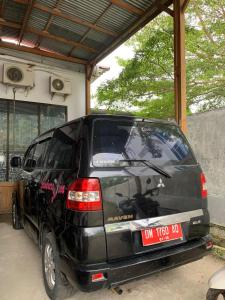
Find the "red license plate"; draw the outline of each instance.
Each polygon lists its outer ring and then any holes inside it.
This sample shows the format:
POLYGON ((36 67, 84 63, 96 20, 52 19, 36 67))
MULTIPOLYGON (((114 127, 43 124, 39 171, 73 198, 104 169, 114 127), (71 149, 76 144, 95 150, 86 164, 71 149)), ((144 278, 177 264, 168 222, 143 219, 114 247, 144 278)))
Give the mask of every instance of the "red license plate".
POLYGON ((173 224, 171 225, 153 228, 148 228, 141 231, 142 239, 143 246, 147 246, 161 243, 179 239, 183 239, 183 234, 181 224, 173 224))

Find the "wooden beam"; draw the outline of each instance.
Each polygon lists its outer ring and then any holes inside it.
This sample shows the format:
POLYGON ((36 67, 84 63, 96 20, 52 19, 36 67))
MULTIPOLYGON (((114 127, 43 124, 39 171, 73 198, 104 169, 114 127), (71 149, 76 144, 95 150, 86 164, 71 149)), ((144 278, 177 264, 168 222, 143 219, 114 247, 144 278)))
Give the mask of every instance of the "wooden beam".
MULTIPOLYGON (((112 5, 111 2, 100 15, 96 20, 94 24, 98 24, 97 23, 104 15, 112 5)), ((79 41, 79 43, 82 43, 86 38, 88 34, 91 30, 90 27, 81 38, 79 41)), ((70 56, 71 56, 73 51, 74 51, 76 47, 74 47, 70 50, 69 55, 70 56)))
POLYGON ((78 42, 72 41, 73 40, 68 40, 62 37, 51 34, 49 32, 45 31, 40 31, 33 28, 28 27, 27 30, 27 32, 30 32, 42 37, 44 37, 60 42, 69 45, 83 49, 90 52, 95 53, 97 52, 97 50, 91 47, 85 45, 78 42))
POLYGON ((187 132, 186 108, 186 77, 185 54, 185 17, 183 9, 182 10, 183 4, 183 0, 174 0, 174 80, 175 114, 176 120, 183 132, 187 132))
POLYGON ((35 4, 34 7, 42 11, 47 12, 59 17, 63 18, 72 22, 75 23, 88 27, 97 31, 102 32, 109 35, 116 37, 118 34, 114 32, 103 28, 93 24, 87 21, 81 19, 72 15, 62 13, 60 10, 55 10, 43 5, 37 4, 35 4))
POLYGON ((4 26, 16 29, 21 29, 21 24, 19 23, 12 22, 4 20, 5 19, 0 18, 0 25, 3 26, 4 26))
MULTIPOLYGON (((93 48, 71 40, 68 40, 62 37, 51 34, 46 31, 40 31, 34 28, 30 27, 26 27, 25 32, 28 32, 33 33, 41 37, 45 37, 56 41, 76 47, 78 47, 90 52, 96 53, 97 51, 97 50, 93 48)), ((12 28, 19 29, 21 28, 21 25, 17 23, 10 22, 0 18, 0 25, 12 28)))
POLYGON ((34 1, 36 0, 30 0, 28 4, 28 5, 24 18, 20 32, 19 37, 19 45, 22 42, 27 25, 29 21, 30 16, 34 5, 34 1))
MULTIPOLYGON (((49 29, 49 25, 50 26, 52 21, 54 17, 54 15, 50 15, 48 20, 45 26, 44 31, 47 31, 49 29)), ((57 0, 56 4, 55 5, 54 9, 58 9, 58 8, 60 4, 63 0, 57 0)))
POLYGON ((70 62, 78 64, 87 65, 88 62, 85 60, 79 58, 71 57, 70 57, 56 53, 54 53, 38 49, 34 48, 27 47, 19 45, 11 44, 13 43, 0 42, 0 48, 6 48, 15 50, 29 53, 39 55, 45 57, 47 57, 70 62))
MULTIPOLYGON (((116 32, 102 28, 102 27, 95 25, 87 21, 69 14, 66 14, 62 12, 58 9, 53 9, 47 6, 37 3, 35 3, 33 7, 39 10, 53 15, 70 21, 74 23, 82 25, 90 28, 96 31, 101 32, 114 37, 117 37, 118 35, 116 32)), ((14 2, 24 4, 28 4, 28 0, 14 0, 14 2)))
MULTIPOLYGON (((53 21, 54 17, 51 13, 51 15, 49 17, 47 22, 45 26, 43 31, 48 31, 49 27, 50 26, 52 21, 53 21)), ((37 49, 40 45, 42 40, 42 37, 39 37, 36 43, 36 44, 37 49)), ((60 4, 62 1, 63 0, 57 0, 57 1, 54 8, 57 9, 60 4)))
POLYGON ((160 2, 157 2, 156 4, 160 9, 168 14, 173 17, 174 17, 174 11, 172 10, 171 9, 160 2))
POLYGON ((111 0, 111 3, 131 13, 141 16, 144 12, 144 10, 140 9, 133 5, 129 4, 126 2, 122 0, 111 0))

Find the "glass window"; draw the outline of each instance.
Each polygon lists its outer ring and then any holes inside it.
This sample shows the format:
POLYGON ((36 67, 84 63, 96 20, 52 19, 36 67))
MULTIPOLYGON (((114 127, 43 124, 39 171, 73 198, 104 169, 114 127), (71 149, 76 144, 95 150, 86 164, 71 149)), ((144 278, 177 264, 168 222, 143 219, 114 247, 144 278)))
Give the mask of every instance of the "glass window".
POLYGON ((48 146, 50 140, 49 139, 45 141, 41 141, 43 142, 37 144, 36 147, 34 154, 34 155, 33 159, 37 162, 35 164, 37 169, 38 168, 44 167, 43 166, 45 157, 46 149, 48 146))
POLYGON ((25 156, 23 164, 24 169, 29 170, 29 169, 33 169, 35 166, 34 159, 33 159, 36 146, 36 144, 29 147, 29 148, 26 153, 25 156))
POLYGON ((60 125, 64 123, 66 119, 66 107, 62 106, 48 105, 41 105, 40 110, 40 133, 42 133, 50 129, 60 125))
POLYGON ((79 123, 77 122, 66 126, 65 126, 57 130, 56 131, 53 138, 48 151, 47 168, 54 169, 70 169, 74 167, 73 158, 75 157, 77 149, 77 142, 79 131, 79 123))
POLYGON ((38 108, 37 104, 20 102, 15 101, 10 103, 10 117, 9 140, 9 150, 12 154, 14 151, 16 155, 19 151, 20 152, 24 153, 25 149, 27 148, 34 138, 38 136, 38 108))
POLYGON ((172 165, 188 165, 196 163, 189 145, 178 127, 174 125, 145 122, 123 122, 119 121, 97 120, 94 126, 93 149, 93 164, 96 166, 117 166, 122 164, 121 160, 129 159, 150 161, 157 165, 163 166, 172 165))

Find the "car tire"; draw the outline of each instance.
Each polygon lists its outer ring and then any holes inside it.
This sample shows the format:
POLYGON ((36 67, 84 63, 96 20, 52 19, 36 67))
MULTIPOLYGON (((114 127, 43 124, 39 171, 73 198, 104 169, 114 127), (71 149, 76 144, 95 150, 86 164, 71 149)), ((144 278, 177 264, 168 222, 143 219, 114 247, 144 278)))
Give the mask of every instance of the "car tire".
POLYGON ((22 229, 22 227, 21 223, 19 210, 17 202, 15 196, 14 199, 12 201, 12 224, 13 228, 17 230, 22 229))
POLYGON ((70 297, 75 293, 75 289, 69 283, 64 274, 61 273, 59 269, 59 252, 56 244, 55 239, 52 233, 48 233, 43 235, 42 256, 42 269, 44 281, 46 292, 50 299, 55 300, 61 300, 70 297))
POLYGON ((209 288, 207 293, 206 300, 217 300, 220 295, 222 295, 225 300, 225 290, 213 289, 209 288))

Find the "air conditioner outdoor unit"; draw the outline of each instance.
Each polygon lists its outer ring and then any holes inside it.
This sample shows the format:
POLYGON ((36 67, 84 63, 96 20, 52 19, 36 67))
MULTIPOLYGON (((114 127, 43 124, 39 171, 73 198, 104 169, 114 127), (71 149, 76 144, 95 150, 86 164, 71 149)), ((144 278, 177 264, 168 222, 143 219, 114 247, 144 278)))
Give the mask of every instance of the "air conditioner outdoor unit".
POLYGON ((51 76, 50 79, 50 92, 53 93, 67 95, 71 94, 71 81, 68 79, 60 77, 55 76, 51 76))
POLYGON ((33 87, 34 85, 34 74, 33 70, 29 65, 25 64, 16 64, 18 63, 13 64, 5 63, 3 66, 3 83, 10 85, 26 87, 33 87))

